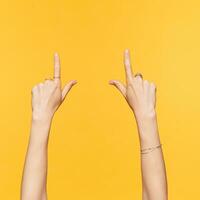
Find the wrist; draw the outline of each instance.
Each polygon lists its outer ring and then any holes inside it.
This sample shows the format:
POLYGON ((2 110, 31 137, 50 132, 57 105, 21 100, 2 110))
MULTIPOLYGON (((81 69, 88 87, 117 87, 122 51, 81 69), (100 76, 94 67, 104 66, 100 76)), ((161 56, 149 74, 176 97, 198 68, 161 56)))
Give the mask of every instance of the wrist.
POLYGON ((45 135, 41 136, 43 137, 37 137, 37 135, 31 134, 29 140, 29 147, 33 147, 37 149, 42 149, 40 150, 45 149, 48 147, 48 135, 43 136, 45 135))
POLYGON ((38 111, 37 113, 33 111, 32 114, 32 122, 40 124, 47 124, 51 123, 51 122, 53 118, 53 114, 41 113, 39 115, 38 111))
POLYGON ((147 116, 141 117, 143 118, 138 118, 136 119, 137 123, 138 132, 140 141, 140 144, 143 146, 154 145, 159 144, 160 141, 158 129, 156 113, 155 115, 147 116))
POLYGON ((52 118, 40 118, 40 119, 32 117, 31 125, 30 142, 36 144, 44 145, 47 144, 49 135, 50 128, 52 120, 52 118))
POLYGON ((139 131, 142 134, 147 134, 145 133, 150 131, 149 130, 153 131, 154 133, 157 129, 157 119, 156 115, 152 115, 154 116, 149 116, 137 117, 136 120, 139 131))
POLYGON ((147 148, 152 146, 159 145, 161 143, 160 139, 159 134, 153 134, 155 135, 151 134, 148 134, 150 135, 142 136, 140 134, 139 139, 140 147, 143 148, 147 148))

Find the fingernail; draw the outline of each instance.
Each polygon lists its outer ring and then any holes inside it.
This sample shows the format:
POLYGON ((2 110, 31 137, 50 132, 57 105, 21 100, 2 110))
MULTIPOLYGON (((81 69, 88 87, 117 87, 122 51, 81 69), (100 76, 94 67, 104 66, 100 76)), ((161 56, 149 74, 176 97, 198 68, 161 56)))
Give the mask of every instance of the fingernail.
POLYGON ((77 83, 77 80, 73 80, 73 82, 72 80, 73 84, 77 83))
POLYGON ((110 79, 109 84, 113 84, 115 82, 111 80, 110 79))
POLYGON ((129 49, 127 47, 125 50, 125 53, 129 53, 129 49))

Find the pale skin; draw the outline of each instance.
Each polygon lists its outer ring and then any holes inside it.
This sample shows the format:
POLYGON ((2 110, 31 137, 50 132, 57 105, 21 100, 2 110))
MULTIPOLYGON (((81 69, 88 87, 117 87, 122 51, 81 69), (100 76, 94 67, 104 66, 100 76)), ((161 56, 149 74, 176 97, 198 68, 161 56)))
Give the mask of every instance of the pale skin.
POLYGON ((54 58, 54 79, 48 79, 43 82, 36 85, 32 88, 32 119, 30 135, 29 142, 23 173, 21 188, 21 200, 47 200, 46 182, 47 184, 47 152, 49 133, 53 117, 56 111, 64 101, 68 93, 73 86, 77 83, 76 80, 71 80, 61 89, 60 68, 60 62, 59 57, 57 53, 55 53, 54 58))
MULTIPOLYGON (((156 85, 152 82, 143 79, 140 75, 135 76, 132 70, 130 57, 130 53, 127 48, 124 53, 124 62, 126 78, 126 86, 121 82, 117 80, 110 80, 110 84, 114 85, 121 93, 124 97, 134 114, 137 124, 139 138, 140 144, 141 149, 146 148, 153 147, 159 145, 160 141, 157 122, 156 111, 156 85)), ((157 148, 153 151, 145 154, 141 154, 141 161, 142 183, 142 200, 167 200, 168 198, 166 170, 162 150, 162 148, 157 148)))
MULTIPOLYGON (((54 78, 46 80, 42 83, 35 85, 32 89, 32 121, 28 147, 26 155, 21 186, 21 200, 47 200, 47 191, 46 187, 47 183, 47 160, 48 156, 47 154, 49 134, 52 120, 56 111, 66 98, 67 95, 70 90, 77 82, 76 80, 72 80, 65 85, 62 90, 60 76, 61 74, 59 57, 57 53, 54 56, 54 78)), ((123 95, 134 114, 137 124, 139 139, 141 148, 148 148, 160 144, 160 140, 158 130, 155 105, 156 103, 156 87, 154 83, 145 80, 140 76, 135 76, 132 71, 130 57, 130 53, 127 48, 124 53, 124 63, 126 75, 126 85, 117 80, 110 80, 109 83, 117 88, 123 95)), ((167 182, 165 166, 162 150, 161 146, 146 154, 141 154, 142 189, 142 200, 167 200, 168 196, 167 191, 167 182)))

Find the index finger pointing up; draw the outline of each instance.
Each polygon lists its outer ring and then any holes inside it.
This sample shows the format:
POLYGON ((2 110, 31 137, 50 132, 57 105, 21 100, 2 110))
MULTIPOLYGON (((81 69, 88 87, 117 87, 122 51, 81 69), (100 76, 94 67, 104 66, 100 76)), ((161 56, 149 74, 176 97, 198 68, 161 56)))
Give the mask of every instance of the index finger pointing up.
POLYGON ((54 56, 54 79, 56 80, 60 80, 60 73, 61 75, 60 70, 60 61, 58 53, 55 53, 54 56))
POLYGON ((127 48, 124 52, 124 63, 126 75, 126 79, 127 83, 131 81, 129 80, 132 80, 132 77, 133 75, 131 66, 130 53, 128 49, 127 48))

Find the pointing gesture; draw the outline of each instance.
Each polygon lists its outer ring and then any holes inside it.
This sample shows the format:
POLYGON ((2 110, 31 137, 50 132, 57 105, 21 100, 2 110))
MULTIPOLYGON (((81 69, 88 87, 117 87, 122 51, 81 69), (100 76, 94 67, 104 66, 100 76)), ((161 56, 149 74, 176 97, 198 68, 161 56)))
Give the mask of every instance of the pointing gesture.
POLYGON ((128 50, 125 50, 124 55, 124 64, 126 75, 126 81, 128 85, 132 80, 133 73, 132 70, 131 65, 130 54, 128 50))
MULTIPOLYGON (((58 87, 61 87, 61 75, 60 60, 59 56, 56 52, 54 55, 54 80, 58 87)), ((64 100, 67 94, 72 87, 73 85, 77 83, 75 80, 73 80, 71 81, 65 85, 62 91, 62 101, 64 100)))
POLYGON ((115 86, 119 90, 126 100, 133 112, 135 117, 139 136, 141 159, 142 186, 142 199, 151 199, 168 200, 168 188, 167 183, 166 170, 162 151, 161 146, 162 145, 160 140, 155 107, 156 101, 156 87, 154 83, 147 80, 143 80, 142 74, 138 73, 133 74, 131 66, 130 55, 129 50, 125 50, 124 55, 124 63, 126 78, 126 85, 121 82, 117 80, 110 80, 110 84, 115 86))
POLYGON ((54 78, 52 79, 45 79, 45 81, 36 85, 32 88, 32 104, 33 118, 38 119, 42 119, 46 118, 51 119, 53 116, 55 112, 62 103, 64 100, 67 94, 75 83, 77 82, 74 80, 69 81, 61 90, 61 76, 60 61, 59 56, 56 52, 54 55, 54 78))
POLYGON ((138 73, 134 75, 132 71, 130 57, 130 53, 128 49, 126 49, 124 53, 124 63, 126 78, 126 85, 117 80, 110 80, 109 83, 117 88, 125 98, 127 102, 131 108, 134 112, 136 119, 142 119, 150 116, 154 116, 155 114, 155 103, 156 99, 155 98, 156 88, 155 84, 146 80, 143 80, 142 74, 138 73))
POLYGON ((60 70, 61 72, 60 67, 60 59, 58 54, 56 52, 54 55, 54 78, 56 82, 60 83, 60 77, 61 73, 60 70))

